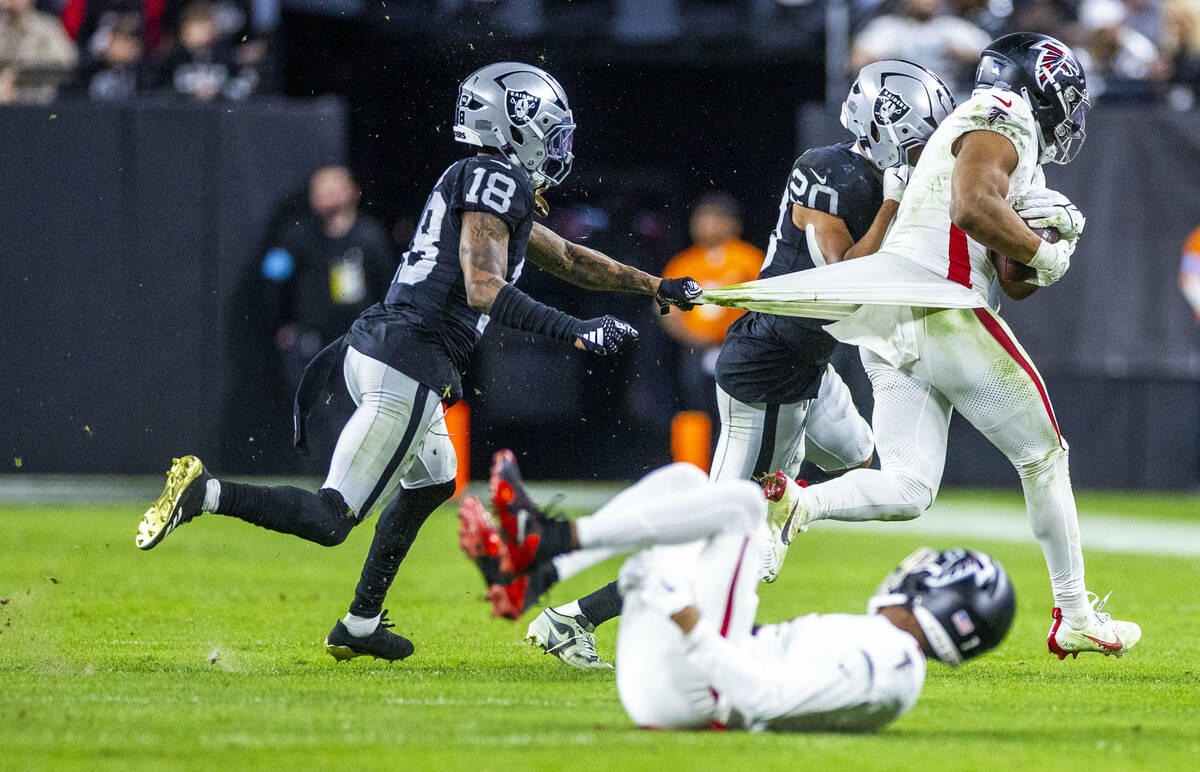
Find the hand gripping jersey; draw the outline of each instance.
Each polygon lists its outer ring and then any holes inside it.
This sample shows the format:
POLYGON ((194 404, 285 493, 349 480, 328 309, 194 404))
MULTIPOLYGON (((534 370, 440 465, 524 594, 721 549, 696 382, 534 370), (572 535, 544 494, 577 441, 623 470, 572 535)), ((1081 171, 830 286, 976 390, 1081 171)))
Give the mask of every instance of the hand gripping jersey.
POLYGON ((346 342, 368 356, 384 362, 435 390, 450 404, 461 397, 461 373, 467 366, 473 349, 490 319, 469 306, 458 252, 463 211, 485 212, 499 217, 509 228, 507 282, 514 283, 521 273, 531 228, 534 194, 527 172, 498 156, 470 156, 455 163, 444 172, 428 198, 413 239, 383 301, 367 309, 353 325, 346 342))
MULTIPOLYGON (((746 403, 792 404, 815 396, 826 364, 837 342, 815 320, 751 313, 737 320, 728 331, 717 365, 717 380, 722 389, 736 399, 746 403)), ((793 204, 841 217, 856 242, 867 232, 882 202, 881 178, 867 159, 851 150, 852 142, 807 150, 794 164, 779 206, 779 215, 759 277, 763 279, 811 269, 815 264, 808 250, 805 232, 796 227, 790 214, 793 204)))
POLYGON ((984 246, 971 238, 950 221, 951 179, 955 163, 952 147, 961 136, 972 131, 994 131, 1009 139, 1017 150, 1018 163, 1011 175, 1007 199, 1014 202, 1032 188, 1044 186, 1044 177, 1038 164, 1039 151, 1036 122, 1026 102, 1011 92, 994 89, 981 89, 954 111, 933 134, 912 174, 904 199, 880 252, 912 260, 934 273, 979 293, 979 306, 987 305, 987 290, 996 273, 984 246))

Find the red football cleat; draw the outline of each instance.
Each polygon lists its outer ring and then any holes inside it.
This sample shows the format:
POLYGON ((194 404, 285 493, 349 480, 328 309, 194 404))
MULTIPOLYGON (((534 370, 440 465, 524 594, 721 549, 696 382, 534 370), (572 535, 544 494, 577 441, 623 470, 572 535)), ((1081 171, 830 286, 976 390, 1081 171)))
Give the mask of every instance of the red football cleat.
POLYGON ((469 496, 463 499, 460 505, 459 516, 460 525, 459 532, 460 547, 468 557, 473 560, 484 556, 499 558, 503 543, 496 525, 477 497, 469 496))
POLYGON ((531 502, 525 490, 515 457, 511 450, 506 449, 497 452, 494 457, 489 480, 493 506, 499 517, 499 529, 506 545, 511 571, 515 575, 524 575, 534 563, 546 515, 531 502))
POLYGON ((493 584, 487 589, 486 598, 493 606, 492 614, 493 618, 503 618, 516 621, 527 608, 526 598, 528 583, 528 577, 521 576, 506 584, 493 584))

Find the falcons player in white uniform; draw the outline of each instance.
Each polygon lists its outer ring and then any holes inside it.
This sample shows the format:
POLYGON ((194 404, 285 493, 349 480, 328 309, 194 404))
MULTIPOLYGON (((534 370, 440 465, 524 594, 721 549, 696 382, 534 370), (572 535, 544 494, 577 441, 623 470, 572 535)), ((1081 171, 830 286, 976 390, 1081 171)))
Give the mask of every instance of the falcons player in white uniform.
POLYGON ((625 601, 617 637, 616 680, 620 699, 631 719, 640 726, 658 728, 703 728, 728 726, 750 729, 871 731, 899 717, 916 703, 924 682, 927 656, 954 667, 995 647, 1005 636, 1015 613, 1015 594, 1003 567, 983 553, 920 548, 886 579, 868 604, 868 615, 809 615, 778 624, 753 627, 767 514, 762 488, 744 479, 712 481, 695 466, 679 463, 654 471, 593 514, 569 522, 547 518, 527 497, 512 452, 500 451, 492 468, 492 502, 501 519, 499 530, 477 500, 467 499, 460 510, 461 540, 469 555, 486 552, 490 542, 505 568, 519 576, 566 578, 618 553, 636 552, 621 568, 619 582, 625 601))
MULTIPOLYGON (((818 283, 832 279, 874 290, 885 289, 890 276, 921 277, 921 296, 938 300, 902 305, 863 305, 857 313, 828 329, 835 335, 859 344, 875 396, 874 429, 882 470, 853 470, 837 480, 803 489, 779 474, 771 520, 778 553, 796 532, 819 520, 899 520, 915 518, 932 504, 943 473, 950 413, 955 409, 1004 453, 1020 474, 1030 522, 1047 562, 1055 604, 1047 646, 1060 658, 1088 651, 1119 656, 1137 643, 1142 632, 1136 624, 1113 620, 1086 587, 1076 511, 1068 473, 1068 452, 1042 379, 1006 324, 987 304, 987 289, 997 273, 989 249, 1032 268, 1027 284, 1000 279, 1003 290, 1019 299, 1037 286, 1051 285, 1065 273, 1085 219, 1063 195, 1045 189, 1041 163, 1067 163, 1081 147, 1088 100, 1083 70, 1071 50, 1053 38, 1026 32, 1001 37, 982 53, 974 96, 954 111, 933 134, 913 172, 904 200, 879 254, 807 273, 818 283), (1062 239, 1053 244, 1039 238, 1029 227, 1057 227, 1062 239)), ((911 281, 904 292, 916 298, 911 281)))

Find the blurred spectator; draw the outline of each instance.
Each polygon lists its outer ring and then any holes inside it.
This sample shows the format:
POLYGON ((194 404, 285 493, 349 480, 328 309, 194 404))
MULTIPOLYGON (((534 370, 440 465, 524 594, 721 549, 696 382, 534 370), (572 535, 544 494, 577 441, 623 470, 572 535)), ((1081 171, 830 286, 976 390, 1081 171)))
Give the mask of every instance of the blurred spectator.
POLYGON ((1190 108, 1195 102, 1195 92, 1200 86, 1200 0, 1167 0, 1164 10, 1161 50, 1172 62, 1175 81, 1182 85, 1174 91, 1172 100, 1178 108, 1190 108))
POLYGON ((948 14, 940 0, 903 0, 902 13, 886 14, 875 18, 860 31, 853 41, 850 66, 853 72, 877 60, 891 58, 905 59, 930 68, 944 80, 959 99, 970 93, 980 53, 992 39, 989 33, 967 20, 948 14))
POLYGON ((74 90, 84 94, 93 101, 122 103, 131 101, 146 84, 146 70, 144 64, 141 19, 137 14, 126 14, 117 18, 105 34, 105 43, 98 59, 85 61, 81 69, 74 90))
POLYGON ((286 223, 272 239, 273 247, 266 253, 260 270, 267 281, 267 306, 274 315, 273 325, 276 347, 280 350, 283 380, 290 393, 294 393, 307 362, 325 345, 344 333, 362 310, 381 299, 398 265, 386 230, 374 219, 357 211, 360 192, 348 169, 338 166, 318 168, 309 183, 309 210, 286 223))
MULTIPOLYGON (((755 280, 762 266, 764 253, 756 247, 740 239, 743 225, 738 202, 726 193, 711 193, 700 198, 693 207, 690 220, 690 234, 694 245, 677 254, 663 270, 663 277, 692 276, 706 289, 755 280)), ((685 313, 673 308, 662 320, 667 332, 681 345, 677 373, 676 392, 681 398, 683 409, 703 410, 715 415, 715 370, 716 360, 728 327, 745 312, 713 305, 704 305, 685 313)))
POLYGON ((62 12, 63 26, 77 43, 84 58, 101 59, 113 26, 122 18, 132 15, 139 19, 142 36, 142 49, 146 55, 154 55, 162 44, 162 25, 166 4, 165 0, 68 0, 62 12))
POLYGON ((1073 32, 1073 22, 1068 19, 1066 5, 1058 0, 1029 0, 1017 6, 1011 18, 1011 29, 1032 32, 1054 36, 1073 46, 1077 43, 1069 32, 1073 32))
POLYGON ((1179 286, 1194 314, 1198 324, 1200 324, 1200 226, 1191 233, 1184 245, 1179 276, 1179 286))
POLYGON ((58 83, 65 79, 74 67, 77 56, 75 48, 58 19, 49 14, 36 10, 34 0, 0 0, 0 103, 48 103, 54 99, 58 83))
POLYGON ((1170 75, 1170 64, 1151 40, 1128 25, 1129 10, 1121 0, 1085 0, 1080 6, 1079 17, 1082 45, 1075 49, 1087 74, 1089 91, 1094 98, 1104 95, 1109 99, 1145 100, 1154 98, 1170 75))
MULTIPOLYGON (((948 11, 951 15, 968 21, 986 32, 990 39, 994 39, 1012 30, 1011 24, 1012 4, 1009 0, 946 0, 948 11)), ((1022 26, 1021 31, 1027 31, 1022 26)))
POLYGON ((217 6, 204 0, 196 0, 186 6, 181 16, 177 41, 171 50, 157 65, 156 83, 161 87, 201 101, 209 101, 219 97, 231 99, 244 99, 254 92, 258 83, 258 74, 254 66, 262 54, 253 48, 249 52, 251 59, 240 60, 231 44, 222 37, 217 6))

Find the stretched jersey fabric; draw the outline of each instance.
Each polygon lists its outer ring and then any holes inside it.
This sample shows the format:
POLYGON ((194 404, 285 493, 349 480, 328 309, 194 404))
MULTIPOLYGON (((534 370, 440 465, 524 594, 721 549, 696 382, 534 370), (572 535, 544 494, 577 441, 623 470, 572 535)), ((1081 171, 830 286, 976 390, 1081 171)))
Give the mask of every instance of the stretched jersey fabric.
MULTIPOLYGON (((744 403, 792 404, 815 396, 826 364, 837 342, 815 320, 749 313, 730 326, 717 365, 717 382, 727 394, 744 403)), ((852 142, 807 150, 794 164, 781 199, 778 218, 758 279, 790 275, 815 267, 808 249, 805 232, 796 227, 790 215, 794 204, 840 217, 856 242, 867 232, 882 202, 881 178, 867 159, 852 151, 852 142)))
POLYGON ((458 252, 463 211, 483 212, 497 216, 509 227, 507 282, 516 282, 521 273, 532 224, 533 190, 526 171, 497 156, 470 156, 455 163, 442 174, 427 201, 413 239, 391 283, 384 301, 368 308, 353 325, 346 341, 354 348, 389 365, 436 391, 449 404, 461 398, 461 372, 466 369, 473 349, 490 319, 469 306, 458 252))
POLYGON ((1037 125, 1028 106, 1017 94, 997 89, 982 89, 953 112, 934 132, 913 172, 908 188, 892 227, 877 254, 804 272, 707 291, 701 295, 700 301, 779 314, 843 321, 826 329, 839 340, 867 346, 897 365, 911 354, 911 341, 904 341, 906 316, 898 307, 979 308, 988 306, 988 289, 996 273, 985 248, 950 222, 951 179, 954 166, 953 144, 961 135, 974 131, 995 131, 1011 140, 1019 160, 1010 177, 1008 198, 1011 202, 1046 183, 1038 163, 1037 125))

